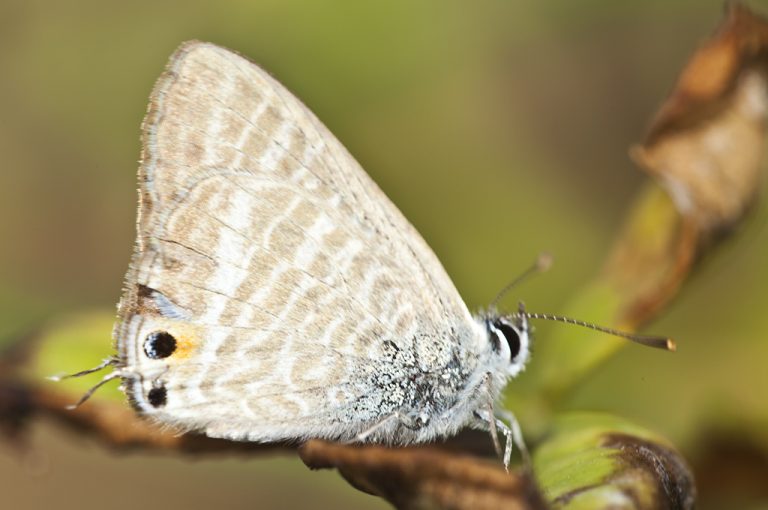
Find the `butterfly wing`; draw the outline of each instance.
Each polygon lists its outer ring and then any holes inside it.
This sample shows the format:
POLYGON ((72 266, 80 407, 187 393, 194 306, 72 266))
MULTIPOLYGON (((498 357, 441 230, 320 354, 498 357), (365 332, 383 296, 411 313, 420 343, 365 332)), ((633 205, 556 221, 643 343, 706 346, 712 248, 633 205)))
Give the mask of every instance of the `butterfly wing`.
POLYGON ((409 370, 437 370, 455 356, 455 347, 473 338, 475 323, 442 266, 421 237, 344 148, 300 101, 259 67, 231 51, 207 43, 191 42, 180 46, 155 87, 143 129, 138 238, 119 311, 115 335, 128 395, 140 410, 183 428, 206 430, 209 435, 264 440, 292 437, 340 437, 354 433, 388 412, 381 399, 381 377, 409 378, 409 370), (172 345, 159 343, 158 338, 172 339, 172 345))

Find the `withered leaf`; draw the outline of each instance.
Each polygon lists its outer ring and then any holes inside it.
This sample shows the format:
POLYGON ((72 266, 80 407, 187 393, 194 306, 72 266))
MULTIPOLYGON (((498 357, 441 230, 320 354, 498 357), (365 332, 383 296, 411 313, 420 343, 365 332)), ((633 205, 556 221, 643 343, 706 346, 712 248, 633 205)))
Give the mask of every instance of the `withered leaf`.
POLYGON ((768 114, 768 21, 738 3, 728 4, 726 17, 714 35, 698 49, 682 72, 673 90, 653 120, 645 141, 632 150, 632 156, 639 165, 660 181, 672 197, 678 210, 696 226, 702 236, 730 227, 748 210, 758 189, 768 114))
POLYGON ((315 440, 307 443, 300 448, 299 453, 306 464, 313 468, 335 468, 354 486, 366 492, 383 497, 399 508, 415 509, 428 508, 467 509, 489 509, 504 508, 524 510, 548 508, 533 479, 525 470, 506 473, 497 459, 484 459, 469 455, 443 450, 436 447, 390 448, 379 446, 358 446, 342 445, 315 440))

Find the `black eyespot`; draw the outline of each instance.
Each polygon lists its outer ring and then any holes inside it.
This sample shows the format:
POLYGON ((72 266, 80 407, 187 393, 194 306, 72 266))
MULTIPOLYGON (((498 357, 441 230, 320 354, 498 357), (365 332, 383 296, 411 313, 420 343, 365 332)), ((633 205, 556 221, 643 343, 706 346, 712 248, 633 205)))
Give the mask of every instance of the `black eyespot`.
POLYGON ((516 329, 510 324, 505 321, 499 320, 494 320, 493 325, 504 337, 509 346, 510 352, 510 360, 514 360, 519 355, 521 348, 521 343, 519 335, 516 329))
POLYGON ((173 335, 165 331, 157 331, 151 333, 147 336, 143 346, 146 356, 152 359, 161 359, 169 357, 176 350, 177 344, 176 340, 173 335))
POLYGON ((158 386, 151 389, 148 394, 148 400, 150 404, 154 407, 159 407, 164 406, 167 402, 167 389, 163 386, 158 386))

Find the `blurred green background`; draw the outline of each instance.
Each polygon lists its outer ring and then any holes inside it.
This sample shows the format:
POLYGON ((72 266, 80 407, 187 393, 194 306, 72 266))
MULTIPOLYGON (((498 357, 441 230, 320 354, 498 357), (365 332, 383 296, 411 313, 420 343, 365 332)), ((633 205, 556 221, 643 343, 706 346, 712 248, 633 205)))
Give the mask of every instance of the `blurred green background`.
MULTIPOLYGON (((114 310, 134 240, 139 129, 151 87, 178 43, 195 37, 233 48, 259 62, 305 102, 343 142, 434 248, 471 308, 482 307, 543 249, 553 252, 556 262, 550 273, 514 291, 532 310, 556 313, 598 271, 626 209, 646 178, 627 160, 627 146, 641 140, 647 121, 668 92, 685 60, 721 19, 722 0, 647 1, 569 0, 389 1, 385 2, 280 0, 130 2, 0 0, 0 270, 0 335, 6 339, 45 325, 72 310, 114 310)), ((765 208, 761 206, 736 239, 708 258, 652 331, 674 336, 680 347, 676 356, 629 346, 571 394, 567 408, 613 411, 668 437, 702 473, 699 478, 702 495, 714 436, 761 448, 763 467, 768 449, 767 288, 765 208)), ((199 461, 146 454, 115 455, 80 437, 41 422, 32 430, 31 451, 21 455, 0 443, 0 493, 17 508, 185 508, 384 507, 384 503, 349 488, 336 474, 310 472, 295 458, 203 459, 199 461)), ((546 332, 557 325, 540 325, 538 339, 546 343, 546 332)))

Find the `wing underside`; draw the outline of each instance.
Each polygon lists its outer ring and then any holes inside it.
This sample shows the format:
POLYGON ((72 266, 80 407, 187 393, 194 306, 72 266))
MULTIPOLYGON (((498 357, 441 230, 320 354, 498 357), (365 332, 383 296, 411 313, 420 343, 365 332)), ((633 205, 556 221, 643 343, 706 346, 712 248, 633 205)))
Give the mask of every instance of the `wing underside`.
POLYGON ((116 340, 123 365, 136 374, 126 386, 142 410, 189 428, 207 428, 212 435, 234 435, 216 431, 260 428, 256 435, 263 438, 273 428, 312 430, 365 396, 375 372, 388 369, 385 340, 424 357, 436 352, 424 339, 448 335, 459 338, 473 320, 444 270, 425 242, 341 145, 303 104, 260 68, 228 50, 209 44, 192 42, 179 48, 154 90, 144 127, 138 240, 121 305, 116 340), (163 360, 147 360, 142 346, 147 333, 160 329, 175 333, 178 343, 177 353, 163 360), (161 406, 149 405, 144 394, 161 384, 167 393, 161 406))

